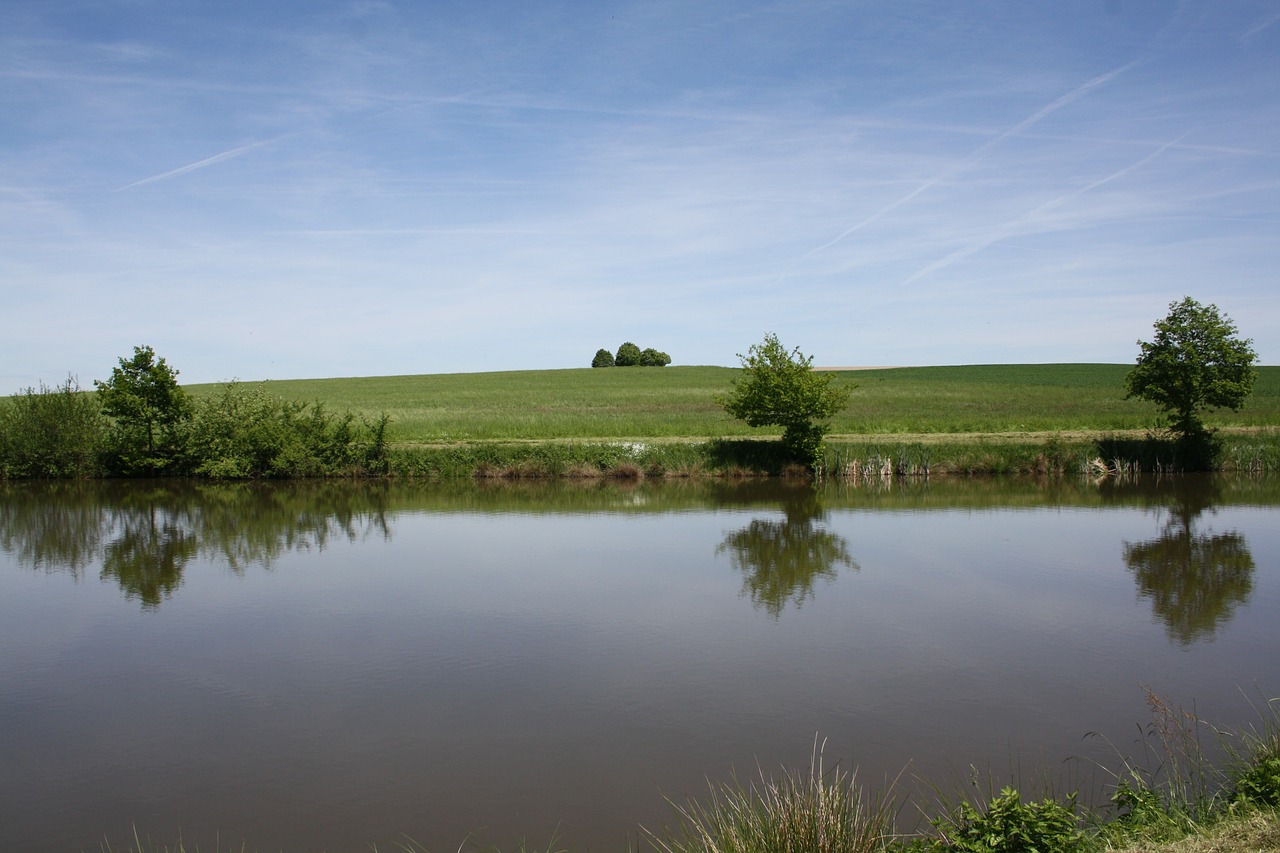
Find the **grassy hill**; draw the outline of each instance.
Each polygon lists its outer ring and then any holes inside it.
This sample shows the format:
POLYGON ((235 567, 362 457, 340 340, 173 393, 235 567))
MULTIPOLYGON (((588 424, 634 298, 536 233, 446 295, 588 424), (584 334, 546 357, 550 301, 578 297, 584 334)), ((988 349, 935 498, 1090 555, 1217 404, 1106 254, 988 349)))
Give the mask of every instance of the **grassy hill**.
MULTIPOLYGON (((373 418, 384 411, 392 417, 390 438, 396 445, 474 440, 518 440, 733 437, 760 433, 727 417, 715 401, 741 372, 734 368, 677 366, 662 368, 580 369, 275 381, 266 384, 271 394, 290 400, 323 401, 329 408, 373 418)), ((836 372, 835 383, 855 386, 848 409, 832 420, 833 436, 1029 432, 1100 432, 1147 429, 1157 422, 1157 410, 1148 403, 1123 399, 1124 378, 1131 366, 1112 364, 1047 364, 916 367, 836 372)), ((1230 427, 1272 427, 1280 425, 1280 367, 1261 367, 1255 391, 1241 413, 1219 412, 1209 416, 1210 425, 1230 427)), ((217 386, 190 386, 194 394, 206 393, 217 386)))

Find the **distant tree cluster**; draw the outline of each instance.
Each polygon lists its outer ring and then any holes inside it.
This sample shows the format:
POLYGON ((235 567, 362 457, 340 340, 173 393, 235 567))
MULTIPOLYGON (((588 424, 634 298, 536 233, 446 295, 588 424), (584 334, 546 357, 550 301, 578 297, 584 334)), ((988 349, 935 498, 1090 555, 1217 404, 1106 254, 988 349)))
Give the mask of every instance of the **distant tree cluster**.
POLYGON ((630 366, 661 367, 671 364, 671 358, 667 353, 658 351, 652 348, 641 349, 631 341, 623 343, 618 349, 616 355, 605 349, 599 349, 593 359, 591 367, 626 367, 630 366))

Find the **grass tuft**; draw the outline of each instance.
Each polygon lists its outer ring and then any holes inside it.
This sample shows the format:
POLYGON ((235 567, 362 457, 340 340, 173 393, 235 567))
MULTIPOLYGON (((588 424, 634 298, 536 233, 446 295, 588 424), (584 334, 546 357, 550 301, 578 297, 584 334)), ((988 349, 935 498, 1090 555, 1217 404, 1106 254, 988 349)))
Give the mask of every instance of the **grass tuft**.
POLYGON ((808 771, 787 770, 779 776, 767 776, 761 769, 758 779, 745 786, 736 780, 711 787, 709 797, 704 801, 692 800, 682 805, 671 802, 680 818, 679 830, 661 835, 642 829, 647 839, 662 853, 806 853, 811 850, 826 853, 868 853, 881 850, 893 831, 893 801, 887 796, 870 800, 857 782, 856 773, 825 769, 820 745, 816 748, 808 771))

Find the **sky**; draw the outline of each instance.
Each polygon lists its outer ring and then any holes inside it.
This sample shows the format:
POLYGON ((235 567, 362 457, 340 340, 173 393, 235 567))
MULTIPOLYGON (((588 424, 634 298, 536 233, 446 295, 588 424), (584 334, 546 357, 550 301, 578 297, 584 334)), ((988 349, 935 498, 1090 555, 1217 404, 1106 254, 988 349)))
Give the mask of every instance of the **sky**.
POLYGON ((1220 307, 1268 365, 1280 358, 1280 5, 1276 0, 844 0, 518 0, 421 0, 417 2, 90 0, 0 0, 0 394, 72 377, 88 388, 140 345, 154 346, 186 383, 586 367, 597 350, 630 341, 669 353, 674 364, 732 365, 770 331, 821 366, 1089 362, 1132 363, 1155 322, 1185 295, 1220 307))

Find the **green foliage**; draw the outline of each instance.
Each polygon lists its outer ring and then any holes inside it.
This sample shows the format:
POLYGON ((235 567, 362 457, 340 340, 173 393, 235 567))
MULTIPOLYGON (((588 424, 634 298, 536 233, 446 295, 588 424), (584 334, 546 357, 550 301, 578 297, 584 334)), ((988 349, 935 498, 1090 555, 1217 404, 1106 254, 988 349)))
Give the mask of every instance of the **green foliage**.
POLYGON ((1252 391, 1256 376, 1253 366, 1256 359, 1251 340, 1237 338, 1235 325, 1213 305, 1203 306, 1189 297, 1171 304, 1168 316, 1155 324, 1154 341, 1138 341, 1141 351, 1136 365, 1126 379, 1127 397, 1143 399, 1156 404, 1167 416, 1172 430, 1184 437, 1196 437, 1207 433, 1200 414, 1203 410, 1223 408, 1237 411, 1252 391))
POLYGON ((1069 796, 1065 805, 1051 798, 1024 803, 1019 791, 1006 787, 981 810, 969 802, 961 802, 947 817, 934 820, 933 824, 941 836, 934 845, 925 845, 926 849, 980 853, 1067 853, 1085 849, 1086 841, 1076 810, 1075 793, 1069 796))
POLYGON ((607 349, 601 348, 596 353, 592 361, 591 368, 615 367, 615 360, 613 354, 607 349))
POLYGON ((1270 808, 1280 808, 1280 754, 1259 759, 1247 767, 1236 780, 1232 799, 1270 808))
POLYGON ((75 380, 69 377, 63 384, 51 388, 41 383, 38 389, 29 388, 0 403, 0 476, 42 478, 85 477, 97 473, 99 452, 103 442, 105 425, 93 395, 83 392, 75 380))
POLYGON ((113 473, 136 474, 159 474, 170 468, 179 450, 180 427, 190 416, 190 405, 183 390, 177 383, 178 371, 170 367, 163 357, 157 360, 151 346, 134 347, 134 356, 128 360, 121 357, 109 380, 94 382, 102 411, 114 421, 114 428, 109 436, 108 465, 113 473))
POLYGON ((848 404, 849 388, 831 388, 832 374, 814 374, 811 367, 812 358, 802 354, 798 348, 789 352, 773 333, 766 335, 762 343, 753 345, 746 356, 738 355, 742 362, 745 378, 734 383, 733 390, 719 401, 728 413, 752 426, 782 426, 783 444, 795 458, 809 464, 815 464, 820 455, 823 439, 830 427, 825 421, 843 409, 848 404))
POLYGON ((1235 804, 1247 804, 1254 807, 1280 809, 1280 709, 1280 699, 1273 699, 1267 703, 1269 714, 1264 716, 1261 733, 1253 729, 1244 733, 1239 737, 1244 749, 1235 755, 1234 766, 1228 773, 1231 783, 1230 801, 1235 804))
POLYGON ((353 414, 332 415, 322 403, 289 402, 272 397, 261 387, 247 387, 232 381, 217 395, 201 399, 197 404, 185 445, 188 472, 219 479, 309 477, 382 472, 386 464, 386 429, 390 418, 384 414, 378 420, 357 425, 353 414))
POLYGON ((639 366, 659 367, 663 367, 671 363, 671 358, 667 353, 658 351, 652 348, 646 348, 640 353, 639 366))
POLYGON ((638 366, 640 362, 641 350, 636 344, 629 341, 623 343, 618 350, 614 362, 615 366, 621 367, 634 366, 638 366))

